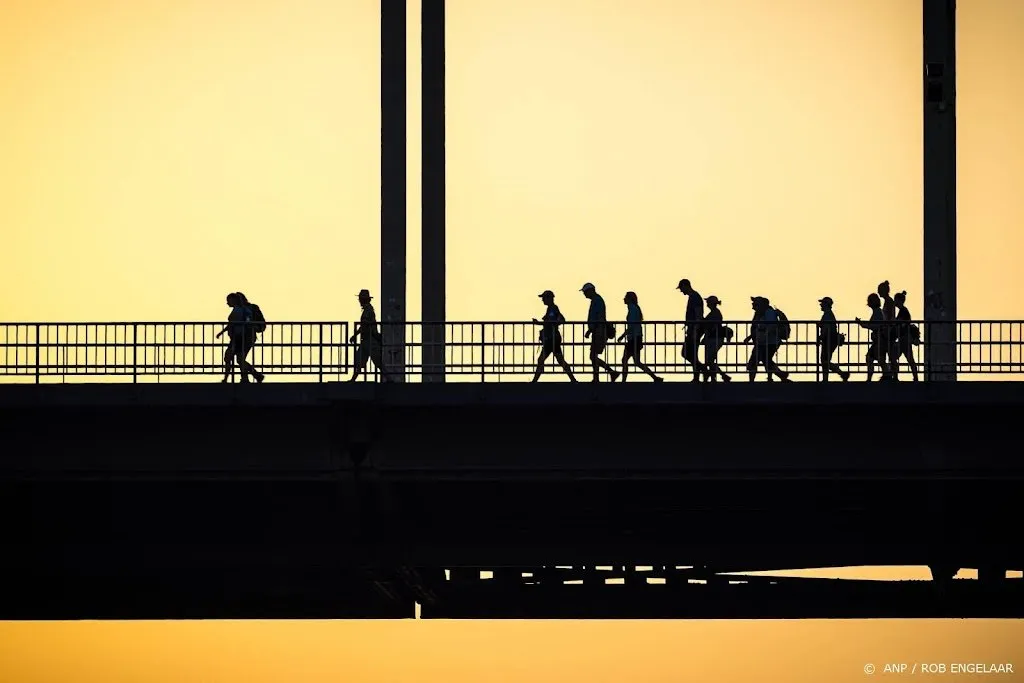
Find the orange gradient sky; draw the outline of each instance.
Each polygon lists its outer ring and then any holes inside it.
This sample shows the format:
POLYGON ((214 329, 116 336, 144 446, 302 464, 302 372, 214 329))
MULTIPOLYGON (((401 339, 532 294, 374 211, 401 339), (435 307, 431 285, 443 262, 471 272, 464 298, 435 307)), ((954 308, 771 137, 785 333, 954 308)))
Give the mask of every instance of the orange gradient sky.
MULTIPOLYGON (((747 319, 750 294, 767 294, 795 319, 815 317, 817 297, 832 295, 841 318, 864 314, 863 297, 884 277, 909 291, 911 310, 921 315, 921 0, 717 0, 516 0, 450 0, 448 14, 448 255, 449 319, 528 319, 538 312, 537 291, 553 288, 569 318, 584 316, 586 302, 575 294, 583 281, 594 280, 617 309, 621 291, 637 290, 648 319, 676 319, 684 304, 672 287, 682 275, 724 300, 726 317, 747 319)), ((377 3, 360 0, 174 0, 42 0, 11 4, 0 27, 0 215, 5 244, 0 253, 0 320, 221 320, 224 292, 243 288, 274 319, 353 319, 356 290, 379 287, 379 23, 377 3)), ((1024 50, 1015 41, 1024 6, 1011 0, 970 0, 960 3, 960 317, 1024 317, 1024 275, 1014 262, 1023 249, 1024 128, 1014 123, 1020 96, 1011 86, 1024 64, 1024 50)), ((410 84, 410 319, 419 315, 419 87, 410 84)), ((418 73, 418 31, 410 34, 410 74, 418 73)))
MULTIPOLYGON (((767 294, 794 318, 813 318, 820 295, 835 297, 840 318, 863 314, 863 296, 885 277, 908 292, 912 312, 921 314, 921 0, 514 0, 448 0, 448 319, 527 319, 537 314, 537 291, 553 288, 568 318, 582 318, 586 303, 573 292, 590 279, 614 302, 625 289, 637 290, 648 320, 680 317, 683 303, 672 287, 683 275, 724 300, 726 317, 746 319, 749 294, 767 294)), ((0 320, 212 320, 224 317, 223 293, 243 288, 274 319, 353 319, 358 288, 379 289, 379 4, 362 0, 11 0, 0 26, 0 320)), ((1013 660, 1024 640, 1021 622, 605 623, 191 623, 89 624, 0 624, 0 681, 654 681, 861 681, 863 663, 889 660, 1013 660)), ((1024 318, 1024 191, 1024 131, 1017 80, 1024 67, 1024 1, 960 0, 959 85, 960 318, 1024 318)), ((419 317, 418 83, 410 83, 409 318, 419 317)), ((410 2, 410 74, 418 74, 418 5, 410 2)))

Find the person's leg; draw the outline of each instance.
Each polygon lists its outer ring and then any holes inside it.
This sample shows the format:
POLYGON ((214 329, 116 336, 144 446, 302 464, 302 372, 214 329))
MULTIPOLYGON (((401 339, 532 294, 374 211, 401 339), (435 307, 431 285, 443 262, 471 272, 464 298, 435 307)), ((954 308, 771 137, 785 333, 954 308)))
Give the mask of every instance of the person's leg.
POLYGON ((258 383, 262 383, 264 376, 259 372, 255 368, 252 364, 248 362, 247 358, 255 343, 255 338, 246 338, 243 343, 240 365, 242 372, 252 376, 258 383))
POLYGON ((898 381, 899 369, 899 361, 901 353, 899 345, 899 340, 894 339, 890 339, 888 348, 889 368, 890 379, 894 381, 898 381))
POLYGON ((577 381, 568 362, 565 360, 559 344, 554 350, 552 354, 557 362, 568 376, 571 382, 575 382, 577 381))
POLYGON ((643 344, 641 340, 638 339, 634 341, 633 359, 636 365, 656 382, 662 382, 663 380, 660 376, 656 375, 651 368, 641 361, 641 352, 643 344))
POLYGON ((620 373, 622 382, 626 382, 628 374, 628 368, 629 362, 633 357, 632 340, 626 338, 621 359, 621 369, 620 373))
POLYGON ((746 366, 749 378, 749 381, 754 382, 758 371, 758 367, 761 362, 761 346, 759 343, 755 342, 754 346, 752 347, 748 361, 746 366))
POLYGON ((540 377, 543 373, 546 362, 553 349, 550 340, 542 340, 542 348, 539 356, 537 362, 534 376, 532 380, 534 382, 538 382, 540 377))
POLYGON ((233 342, 230 340, 225 348, 223 358, 224 376, 221 383, 227 383, 229 379, 233 380, 233 376, 235 352, 233 342))
POLYGON ((606 362, 602 358, 607 342, 604 331, 600 333, 592 333, 591 337, 590 352, 589 356, 593 369, 593 382, 600 382, 600 371, 605 369, 612 377, 612 381, 618 378, 618 373, 606 362))
POLYGON ((357 348, 355 353, 353 374, 349 381, 354 382, 365 371, 366 365, 369 359, 369 349, 365 343, 361 343, 357 348))
POLYGON ((688 330, 685 344, 686 354, 683 356, 692 364, 693 379, 691 380, 695 382, 699 381, 701 376, 705 374, 706 370, 705 366, 700 362, 698 354, 699 352, 699 342, 700 338, 699 331, 693 330, 688 330))
POLYGON ((772 375, 779 377, 783 381, 789 381, 789 373, 780 368, 775 361, 775 357, 779 349, 779 344, 771 344, 767 346, 767 351, 764 363, 765 368, 771 378, 772 375))
POLYGON ((915 382, 919 381, 918 368, 913 351, 913 346, 909 339, 905 341, 902 353, 906 358, 911 369, 913 381, 915 382))

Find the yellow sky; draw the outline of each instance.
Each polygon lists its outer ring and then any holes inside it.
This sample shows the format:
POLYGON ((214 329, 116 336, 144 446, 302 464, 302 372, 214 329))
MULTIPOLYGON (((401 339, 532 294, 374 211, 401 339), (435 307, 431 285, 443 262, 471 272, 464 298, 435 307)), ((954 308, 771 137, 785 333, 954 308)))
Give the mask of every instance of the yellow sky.
MULTIPOLYGON (((909 290, 911 309, 920 314, 921 250, 920 10, 918 1, 722 0, 614 0, 449 1, 448 59, 449 319, 527 319, 537 313, 539 289, 554 288, 568 317, 583 317, 586 302, 575 294, 583 280, 595 281, 617 307, 622 290, 637 290, 648 319, 675 319, 683 306, 672 285, 683 275, 724 300, 726 315, 745 320, 751 293, 767 294, 795 318, 815 316, 815 298, 831 294, 842 318, 862 314, 864 294, 883 278, 909 290)), ((351 319, 358 288, 379 288, 379 48, 377 3, 329 0, 41 1, 16 3, 0 27, 0 218, 6 244, 0 254, 0 320, 221 319, 223 292, 243 288, 274 319, 351 319)), ((1007 85, 1024 65, 1024 50, 1013 41, 1024 9, 1012 0, 972 0, 961 3, 960 153, 961 317, 1024 316, 1024 275, 1012 263, 1022 248, 1024 133, 1014 122, 1019 94, 1007 85)), ((418 85, 410 86, 410 317, 418 316, 418 85)), ((410 71, 418 73, 418 36, 412 33, 410 71)))
MULTIPOLYGON (((920 315, 921 221, 920 0, 753 0, 448 0, 448 319, 527 319, 537 314, 537 291, 554 288, 567 317, 583 317, 585 302, 573 293, 590 279, 614 302, 625 289, 637 290, 648 320, 679 317, 683 304, 672 288, 681 276, 724 299, 726 317, 747 318, 747 295, 767 294, 794 318, 813 317, 816 297, 832 295, 842 318, 861 314, 864 295, 885 277, 908 291, 912 311, 920 315)), ((243 289, 275 319, 352 319, 357 289, 379 289, 379 47, 377 2, 335 0, 10 0, 0 28, 0 320, 221 320, 224 292, 243 289)), ((572 680, 861 680, 862 659, 1010 657, 1024 636, 1021 623, 850 623, 780 624, 0 624, 0 679, 21 681, 572 680)), ((1019 123, 1024 4, 1015 0, 960 0, 960 317, 1024 318, 1024 272, 1016 264, 1024 248, 1024 130, 1019 123)), ((409 317, 418 317, 418 84, 410 84, 409 317)), ((416 35, 411 37, 410 74, 418 71, 416 35)))

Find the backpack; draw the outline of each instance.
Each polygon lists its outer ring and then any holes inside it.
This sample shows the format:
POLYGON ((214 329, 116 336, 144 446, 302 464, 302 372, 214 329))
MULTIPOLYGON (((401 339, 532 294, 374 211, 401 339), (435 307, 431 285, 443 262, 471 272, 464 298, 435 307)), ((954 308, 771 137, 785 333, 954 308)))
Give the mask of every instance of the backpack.
POLYGON ((258 305, 249 303, 249 307, 251 311, 251 319, 253 323, 252 328, 256 334, 262 334, 266 328, 266 321, 258 305))
POLYGON ((785 341, 789 339, 791 332, 790 322, 784 312, 776 308, 775 311, 778 318, 778 332, 780 341, 785 341))
POLYGON ((911 324, 909 328, 910 336, 910 340, 913 345, 920 345, 921 341, 921 337, 920 328, 917 324, 911 324))

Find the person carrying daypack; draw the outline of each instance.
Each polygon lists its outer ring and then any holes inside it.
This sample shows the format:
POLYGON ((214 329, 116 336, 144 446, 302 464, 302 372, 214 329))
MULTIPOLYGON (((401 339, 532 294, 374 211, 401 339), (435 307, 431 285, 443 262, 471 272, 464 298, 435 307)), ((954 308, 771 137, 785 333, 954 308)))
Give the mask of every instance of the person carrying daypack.
POLYGON ((789 340, 791 333, 791 326, 788 318, 784 312, 781 309, 775 308, 774 311, 777 318, 778 334, 779 343, 789 340))
POLYGON ((587 320, 587 328, 585 334, 590 340, 589 357, 593 370, 593 382, 599 382, 600 370, 606 370, 614 383, 620 374, 615 370, 601 357, 609 340, 614 339, 614 326, 607 321, 606 307, 604 299, 598 294, 594 285, 588 282, 580 290, 590 302, 587 320))
POLYGON ((255 334, 251 328, 252 310, 243 293, 235 292, 227 295, 226 302, 232 310, 228 320, 228 325, 215 336, 219 339, 226 331, 229 336, 230 342, 225 352, 224 363, 224 383, 233 375, 233 367, 236 360, 241 371, 241 383, 248 383, 250 374, 254 377, 258 383, 263 383, 264 375, 256 370, 246 359, 249 352, 255 340, 255 334))
POLYGON ((780 318, 777 310, 771 307, 769 299, 757 296, 751 297, 752 307, 755 315, 751 327, 751 332, 744 341, 749 341, 753 338, 754 344, 747 368, 750 381, 755 381, 758 365, 763 365, 767 373, 767 381, 772 381, 775 375, 784 382, 790 382, 789 373, 780 369, 775 361, 775 356, 781 343, 781 331, 780 318))

